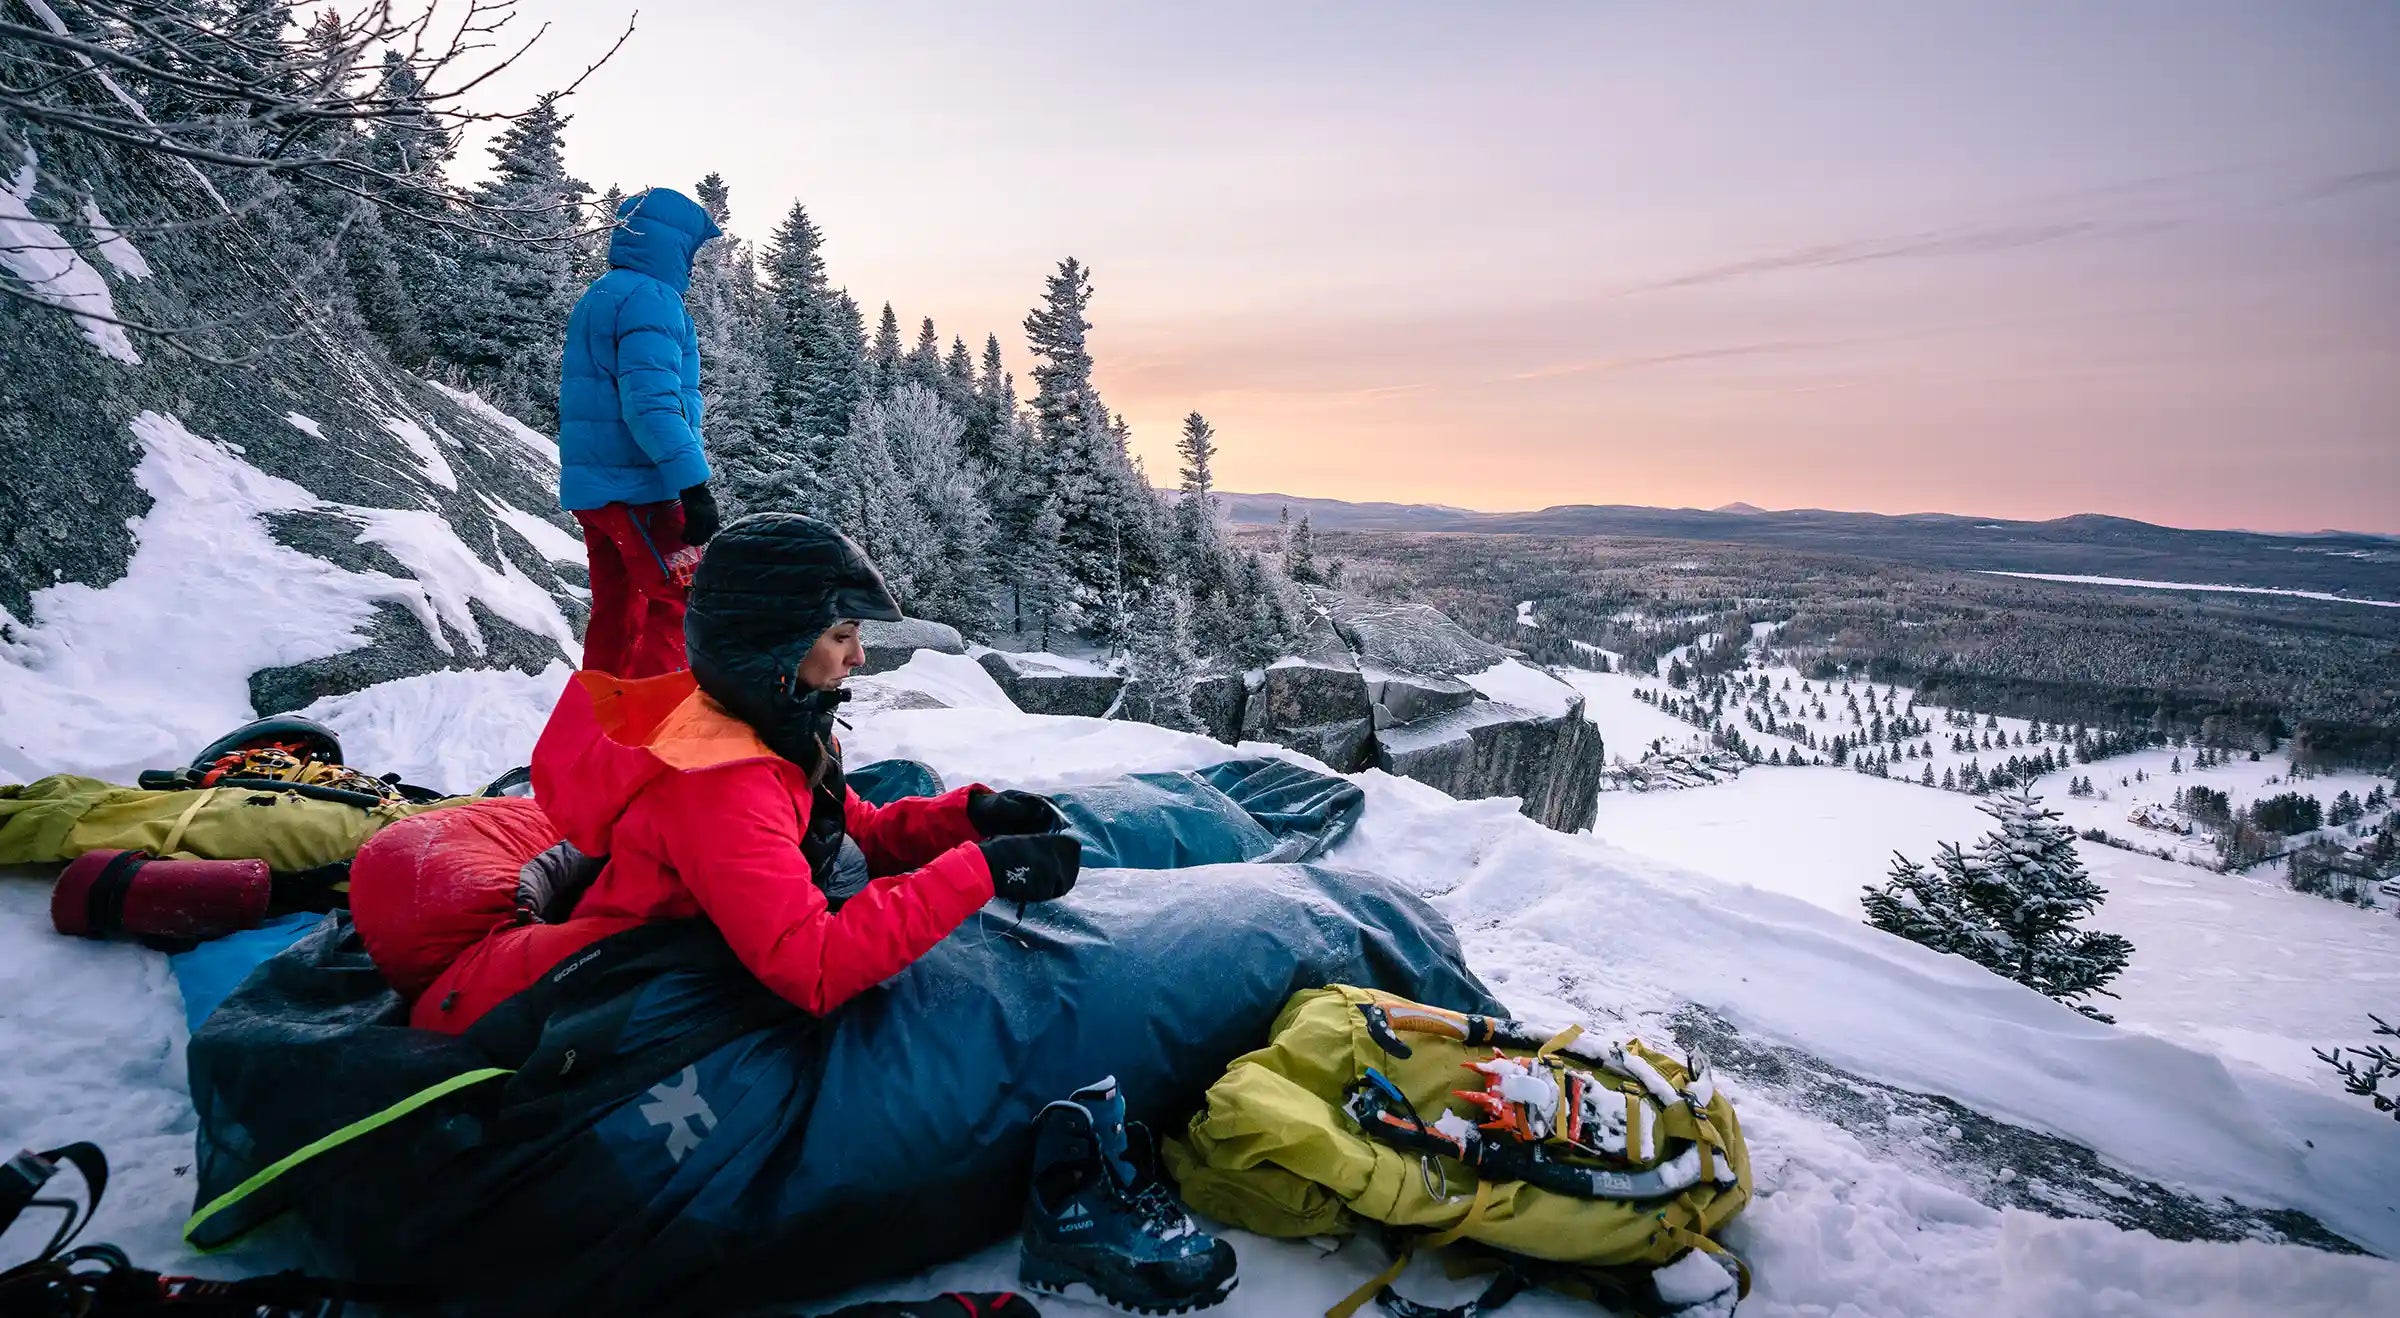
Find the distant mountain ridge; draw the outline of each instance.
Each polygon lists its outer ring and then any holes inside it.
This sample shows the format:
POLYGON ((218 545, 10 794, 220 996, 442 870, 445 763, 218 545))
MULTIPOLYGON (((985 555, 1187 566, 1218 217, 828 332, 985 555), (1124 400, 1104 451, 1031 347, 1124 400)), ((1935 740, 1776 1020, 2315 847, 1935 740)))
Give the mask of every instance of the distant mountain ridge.
POLYGON ((1319 530, 1637 537, 1778 546, 1798 551, 1843 554, 1947 569, 2082 575, 2327 592, 2384 600, 2400 599, 2400 539, 2366 533, 2334 531, 2295 535, 2173 528, 2105 514, 2077 514, 2041 522, 1941 513, 1883 514, 1813 509, 1769 511, 1738 503, 1712 510, 1566 504, 1527 512, 1484 513, 1438 505, 1352 502, 1275 494, 1226 493, 1218 496, 1235 524, 1273 525, 1287 509, 1319 530))

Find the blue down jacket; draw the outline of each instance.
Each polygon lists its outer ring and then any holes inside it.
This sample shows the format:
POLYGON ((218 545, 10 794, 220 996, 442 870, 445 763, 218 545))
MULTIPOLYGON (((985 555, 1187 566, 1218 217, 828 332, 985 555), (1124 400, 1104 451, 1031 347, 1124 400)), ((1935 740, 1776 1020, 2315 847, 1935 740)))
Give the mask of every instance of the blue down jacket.
POLYGON ((682 300, 698 248, 722 232, 702 207, 677 191, 653 188, 620 202, 609 250, 610 270, 588 289, 570 314, 563 357, 560 399, 560 502, 566 510, 594 509, 613 502, 664 502, 711 476, 703 451, 700 361, 694 326, 682 300))

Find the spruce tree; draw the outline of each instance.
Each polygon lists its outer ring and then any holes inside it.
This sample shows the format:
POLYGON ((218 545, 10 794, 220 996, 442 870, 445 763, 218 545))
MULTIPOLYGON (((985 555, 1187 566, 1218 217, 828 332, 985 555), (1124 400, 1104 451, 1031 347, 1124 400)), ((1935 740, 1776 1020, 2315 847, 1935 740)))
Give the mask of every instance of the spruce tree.
POLYGON ((1023 536, 1015 541, 1009 569, 1016 586, 1019 631, 1036 630, 1044 650, 1052 645, 1053 628, 1067 602, 1072 583, 1065 566, 1063 541, 1064 521, 1055 495, 1046 493, 1033 505, 1023 536))
POLYGON ((2127 966, 2134 947, 2122 936, 2078 927, 2104 903, 2106 894, 2083 870, 2071 831, 2029 791, 2019 789, 1992 799, 1980 808, 1999 825, 1979 842, 1972 857, 1947 844, 1930 875, 1900 857, 1883 885, 1865 890, 1868 923, 1940 950, 1965 957, 2103 1021, 2112 1019, 2079 999, 2110 994, 2106 988, 2127 966))
POLYGON ((762 269, 767 335, 766 354, 770 377, 769 412, 774 426, 787 435, 796 460, 794 485, 803 509, 822 515, 833 510, 827 479, 837 466, 836 450, 865 391, 858 307, 846 294, 829 286, 821 234, 801 203, 796 202, 770 239, 762 269))
POLYGON ((1316 561, 1312 529, 1309 515, 1305 514, 1292 527, 1285 546, 1285 571, 1293 582, 1304 585, 1323 584, 1324 577, 1316 561))
POLYGON ((904 359, 902 374, 905 381, 929 390, 938 398, 947 392, 947 375, 935 325, 931 317, 924 317, 915 343, 904 359))
POLYGON ((965 423, 931 390, 911 383, 864 408, 876 441, 889 451, 912 515, 895 519, 892 528, 914 538, 894 546, 914 587, 910 613, 947 623, 972 636, 988 635, 991 620, 993 525, 981 475, 969 464, 960 442, 965 423))
POLYGON ((768 340, 766 303, 749 248, 731 233, 730 190, 720 174, 710 173, 696 187, 699 202, 725 234, 699 251, 686 299, 700 348, 705 439, 728 516, 767 511, 798 512, 809 507, 810 473, 773 414, 771 369, 763 350, 768 340))
POLYGON ((1190 600, 1181 584, 1169 578, 1148 592, 1140 605, 1128 657, 1128 673, 1122 696, 1124 710, 1135 718, 1161 726, 1186 731, 1203 730, 1191 703, 1192 687, 1203 666, 1192 632, 1190 600))
POLYGON ((884 306, 872 344, 866 351, 865 374, 866 394, 873 395, 887 393, 900 383, 902 352, 898 320, 893 307, 887 302, 884 306))
POLYGON ((562 136, 569 119, 547 98, 529 114, 508 124, 492 147, 494 175, 476 191, 479 203, 507 214, 514 240, 480 239, 463 245, 454 300, 435 334, 438 355, 495 404, 540 431, 556 432, 560 353, 566 316, 582 290, 577 280, 577 235, 583 227, 583 201, 591 189, 565 171, 562 136))
POLYGON ((1075 258, 1067 258, 1046 282, 1043 304, 1028 315, 1025 324, 1029 348, 1035 360, 1033 408, 1037 433, 1043 444, 1055 450, 1076 442, 1086 429, 1094 399, 1088 338, 1091 326, 1087 313, 1093 290, 1087 272, 1075 258))
POLYGON ((387 52, 377 73, 378 91, 398 108, 368 125, 359 146, 360 159, 383 176, 364 179, 359 185, 379 202, 359 213, 341 249, 364 324, 399 366, 423 372, 434 363, 439 327, 460 295, 460 233, 441 223, 449 208, 438 190, 456 148, 445 131, 421 105, 422 83, 397 51, 387 52))
POLYGON ((1005 439, 1018 409, 1013 379, 1005 368, 1001 346, 996 334, 988 335, 982 358, 982 370, 974 385, 972 408, 965 413, 967 427, 962 441, 971 459, 981 464, 997 477, 1007 464, 995 450, 1005 439))

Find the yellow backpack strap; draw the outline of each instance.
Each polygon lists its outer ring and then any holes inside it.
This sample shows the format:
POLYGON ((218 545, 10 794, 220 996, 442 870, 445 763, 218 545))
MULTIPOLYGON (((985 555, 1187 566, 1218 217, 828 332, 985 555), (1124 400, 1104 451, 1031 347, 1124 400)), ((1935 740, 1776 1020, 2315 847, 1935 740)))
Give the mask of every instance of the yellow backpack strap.
POLYGON ((175 855, 191 823, 203 807, 208 804, 221 789, 212 787, 197 791, 192 802, 180 813, 160 847, 159 856, 170 857, 175 855))
POLYGON ((1326 1311, 1326 1318, 1350 1318, 1366 1303, 1396 1281, 1411 1260, 1417 1248, 1441 1248, 1460 1240, 1481 1221, 1490 1201, 1493 1184, 1488 1181, 1479 1181, 1470 1205, 1459 1221, 1446 1229, 1415 1239, 1400 1249, 1393 1260, 1383 1271, 1326 1311))
POLYGON ((1754 1279, 1746 1262, 1695 1228, 1701 1214, 1693 1195, 1688 1192, 1669 1205, 1661 1216, 1660 1233, 1679 1245, 1707 1253, 1732 1268, 1736 1276, 1739 1298, 1747 1299, 1754 1279))
POLYGON ((1584 1029, 1579 1023, 1569 1026, 1540 1047, 1535 1056, 1545 1059, 1570 1046, 1582 1036, 1584 1029))

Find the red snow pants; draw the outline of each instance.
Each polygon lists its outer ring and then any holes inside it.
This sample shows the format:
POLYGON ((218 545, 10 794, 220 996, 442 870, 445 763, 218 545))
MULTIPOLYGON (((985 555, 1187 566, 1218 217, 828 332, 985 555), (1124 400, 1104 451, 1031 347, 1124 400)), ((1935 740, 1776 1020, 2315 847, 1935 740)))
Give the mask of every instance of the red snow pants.
POLYGON ((616 503, 572 513, 583 530, 589 563, 592 596, 582 666, 627 679, 654 677, 687 668, 684 631, 685 591, 668 577, 667 560, 682 548, 683 511, 678 500, 635 505, 616 503))

